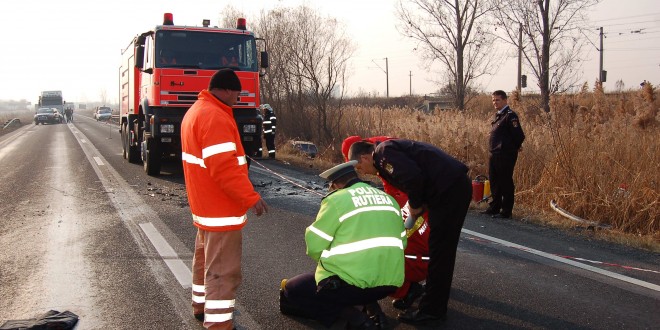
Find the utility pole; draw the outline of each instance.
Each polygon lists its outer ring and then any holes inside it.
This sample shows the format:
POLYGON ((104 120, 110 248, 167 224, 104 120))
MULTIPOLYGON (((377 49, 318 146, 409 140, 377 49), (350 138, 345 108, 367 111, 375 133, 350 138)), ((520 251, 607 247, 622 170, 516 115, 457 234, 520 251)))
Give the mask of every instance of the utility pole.
POLYGON ((603 31, 603 27, 599 27, 600 33, 600 52, 599 71, 599 80, 601 84, 602 86, 602 84, 606 79, 603 69, 603 51, 604 53, 603 44, 603 40, 604 36, 603 31))
POLYGON ((385 70, 382 69, 375 61, 376 60, 372 60, 373 63, 386 74, 386 95, 388 99, 389 97, 389 75, 388 62, 388 58, 384 58, 386 65, 385 70))
POLYGON ((518 56, 518 65, 517 84, 517 88, 518 94, 520 97, 521 93, 521 89, 522 71, 522 31, 523 27, 522 23, 519 23, 519 35, 518 56))
POLYGON ((412 71, 409 71, 409 95, 412 96, 412 71))
POLYGON ((389 97, 389 78, 388 63, 388 59, 386 56, 385 60, 386 64, 386 95, 388 99, 389 97))

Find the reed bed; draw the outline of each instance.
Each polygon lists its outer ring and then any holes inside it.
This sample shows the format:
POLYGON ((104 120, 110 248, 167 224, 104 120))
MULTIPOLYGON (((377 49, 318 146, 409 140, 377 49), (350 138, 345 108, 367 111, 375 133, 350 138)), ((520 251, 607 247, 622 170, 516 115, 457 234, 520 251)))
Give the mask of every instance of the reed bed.
MULTIPOLYGON (((526 138, 519 156, 514 178, 516 185, 516 210, 527 215, 550 212, 549 200, 556 200, 559 206, 579 217, 605 225, 612 226, 612 230, 646 237, 655 242, 660 242, 660 106, 657 93, 650 83, 640 90, 606 94, 598 87, 578 94, 555 96, 551 101, 551 112, 546 114, 538 106, 538 96, 526 95, 521 98, 514 93, 509 99, 509 104, 519 114, 526 138)), ((320 146, 321 156, 313 162, 317 165, 341 162, 340 146, 343 138, 350 135, 370 136, 386 135, 423 141, 434 144, 467 164, 470 169, 470 176, 487 175, 488 150, 487 145, 491 121, 494 113, 489 95, 481 95, 472 101, 466 111, 437 111, 425 113, 403 106, 383 107, 375 105, 351 105, 342 107, 343 120, 336 134, 337 138, 331 145, 320 146)), ((295 132, 281 132, 278 141, 282 142, 291 137, 296 137, 295 132)))

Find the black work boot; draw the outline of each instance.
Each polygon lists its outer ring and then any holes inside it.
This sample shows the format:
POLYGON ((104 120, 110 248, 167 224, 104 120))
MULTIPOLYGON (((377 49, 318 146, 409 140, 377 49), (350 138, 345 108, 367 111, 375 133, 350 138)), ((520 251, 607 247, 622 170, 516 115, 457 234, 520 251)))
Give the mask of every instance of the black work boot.
POLYGON ((392 303, 393 307, 400 310, 406 310, 412 306, 415 300, 417 300, 424 292, 424 287, 420 284, 416 282, 412 282, 410 286, 407 294, 403 297, 399 299, 393 300, 392 303))

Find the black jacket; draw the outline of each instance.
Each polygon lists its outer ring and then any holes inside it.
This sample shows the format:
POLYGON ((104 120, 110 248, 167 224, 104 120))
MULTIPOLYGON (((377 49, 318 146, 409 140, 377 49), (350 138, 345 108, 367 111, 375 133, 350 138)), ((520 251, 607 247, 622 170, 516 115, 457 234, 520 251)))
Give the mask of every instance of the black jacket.
POLYGON ((519 119, 516 113, 507 106, 496 113, 494 121, 491 123, 492 125, 489 142, 489 149, 492 154, 502 153, 517 153, 521 146, 525 138, 519 119))
POLYGON ((276 131, 276 124, 277 120, 275 115, 273 111, 267 111, 264 116, 263 123, 264 136, 265 135, 274 135, 276 131))
POLYGON ((431 204, 442 199, 444 193, 448 193, 449 188, 458 180, 464 178, 468 170, 467 166, 433 145, 422 142, 403 139, 390 139, 377 145, 373 154, 374 164, 380 177, 407 194, 409 198, 410 207, 417 208, 425 204, 431 204))

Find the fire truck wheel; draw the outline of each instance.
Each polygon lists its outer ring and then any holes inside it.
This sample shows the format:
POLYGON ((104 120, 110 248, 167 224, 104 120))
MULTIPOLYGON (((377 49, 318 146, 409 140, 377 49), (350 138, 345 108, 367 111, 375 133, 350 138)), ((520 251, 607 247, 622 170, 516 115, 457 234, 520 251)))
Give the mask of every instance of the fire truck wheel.
POLYGON ((122 124, 122 139, 123 151, 125 155, 124 159, 126 159, 131 163, 140 163, 140 157, 137 146, 130 145, 130 133, 128 130, 128 124, 122 124))
POLYGON ((150 176, 156 176, 160 174, 161 164, 161 154, 159 146, 157 142, 152 138, 147 139, 147 149, 145 153, 145 158, 143 162, 145 172, 150 176))
POLYGON ((122 123, 121 125, 120 134, 121 132, 122 150, 122 157, 125 159, 127 159, 127 144, 126 124, 122 123))

